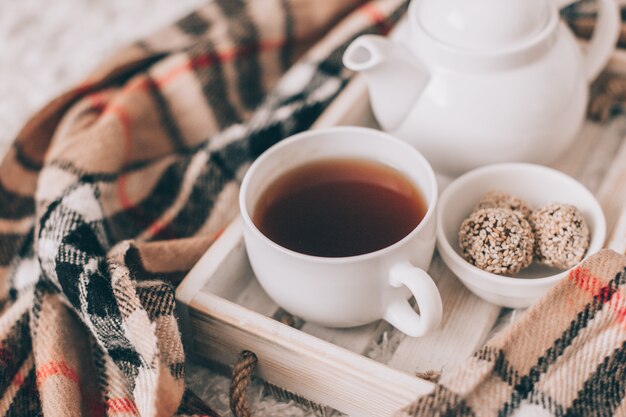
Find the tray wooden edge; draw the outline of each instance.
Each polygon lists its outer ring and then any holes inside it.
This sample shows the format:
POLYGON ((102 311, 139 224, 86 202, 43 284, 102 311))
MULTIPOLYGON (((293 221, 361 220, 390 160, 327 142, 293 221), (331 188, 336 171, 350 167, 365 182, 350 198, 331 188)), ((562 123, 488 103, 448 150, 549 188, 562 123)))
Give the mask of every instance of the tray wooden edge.
POLYGON ((243 239, 241 219, 238 217, 229 225, 220 238, 207 251, 180 285, 176 293, 179 317, 185 350, 191 357, 209 364, 233 364, 242 350, 253 350, 259 358, 257 373, 264 380, 286 390, 295 392, 311 401, 332 407, 340 411, 357 415, 370 415, 389 416, 422 395, 432 392, 435 384, 403 372, 399 371, 260 314, 218 296, 199 291, 218 270, 222 262, 243 239))
POLYGON ((327 405, 347 414, 389 416, 422 395, 429 394, 434 388, 434 384, 359 355, 254 312, 212 294, 200 293, 189 306, 191 319, 196 321, 196 331, 203 336, 203 342, 196 342, 196 350, 203 352, 211 349, 211 359, 223 364, 234 363, 241 350, 252 350, 258 357, 257 375, 271 383, 320 404, 327 405))

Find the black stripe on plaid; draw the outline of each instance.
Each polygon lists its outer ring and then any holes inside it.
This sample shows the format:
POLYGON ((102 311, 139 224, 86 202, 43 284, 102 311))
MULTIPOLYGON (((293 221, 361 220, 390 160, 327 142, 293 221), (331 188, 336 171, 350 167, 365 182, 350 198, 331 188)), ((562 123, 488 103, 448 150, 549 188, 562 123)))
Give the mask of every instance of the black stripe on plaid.
POLYGON ((39 395, 36 386, 36 373, 33 365, 28 373, 20 387, 4 417, 23 417, 27 416, 32 417, 38 417, 43 416, 41 406, 39 395))
POLYGON ((33 299, 33 304, 31 308, 31 315, 32 331, 36 333, 37 329, 36 326, 40 317, 43 299, 46 294, 52 294, 59 293, 58 288, 49 281, 44 279, 40 279, 35 286, 34 290, 33 299))
POLYGON ((441 385, 436 385, 432 393, 421 397, 404 410, 406 414, 415 416, 448 417, 477 417, 472 410, 461 397, 441 385))
POLYGON ((185 366, 184 362, 178 362, 180 363, 176 363, 168 365, 170 372, 174 378, 180 379, 184 378, 184 374, 185 366))
POLYGON ((11 287, 14 288, 16 287, 14 280, 16 279, 16 275, 18 271, 18 267, 21 262, 32 260, 36 257, 34 249, 34 239, 35 229, 34 224, 25 236, 20 249, 15 257, 11 263, 11 268, 10 277, 11 287))
POLYGON ((151 54, 157 52, 150 46, 146 40, 141 39, 137 41, 136 40, 135 45, 138 47, 144 52, 148 54, 151 54))
POLYGON ((153 272, 146 269, 142 261, 139 250, 134 245, 130 244, 124 255, 124 263, 129 270, 130 278, 134 280, 162 280, 175 285, 181 281, 187 273, 187 271, 163 272, 153 272))
POLYGON ((294 18, 289 0, 280 0, 282 9, 284 14, 284 22, 285 42, 281 50, 281 63, 283 71, 285 71, 290 67, 293 57, 293 52, 292 41, 295 35, 294 30, 294 18))
POLYGON ((303 85, 301 85, 302 92, 294 95, 271 94, 261 108, 266 111, 260 111, 261 118, 253 118, 249 124, 250 130, 248 134, 247 143, 248 158, 254 159, 270 147, 284 138, 307 129, 319 116, 328 104, 336 95, 347 80, 340 77, 332 76, 328 73, 318 71, 320 63, 301 62, 290 71, 301 71, 314 74, 311 78, 302 80, 303 85), (323 90, 328 95, 309 98, 316 89, 321 90, 321 86, 330 83, 328 88, 323 90), (314 66, 314 71, 307 70, 312 66, 314 66))
MULTIPOLYGON (((136 161, 128 164, 121 168, 119 172, 88 172, 84 169, 76 166, 73 162, 65 160, 58 159, 47 162, 46 166, 55 167, 67 172, 78 177, 76 182, 89 184, 106 183, 112 183, 118 180, 120 176, 127 175, 150 167, 161 162, 163 157, 154 159, 136 161)), ((205 145, 201 143, 186 148, 180 153, 191 154, 205 145)))
POLYGON ((223 158, 221 154, 217 152, 210 152, 209 158, 211 163, 215 164, 222 172, 224 176, 228 179, 234 179, 236 176, 236 170, 239 169, 240 165, 232 165, 228 160, 223 158))
POLYGON ((153 238, 157 240, 166 239, 172 232, 178 238, 185 237, 189 237, 197 233, 198 228, 209 217, 216 202, 225 186, 232 180, 232 174, 221 169, 215 164, 207 163, 193 180, 192 190, 181 210, 176 215, 163 231, 158 234, 153 238))
POLYGON ((164 316, 170 316, 174 314, 175 301, 174 294, 175 291, 172 285, 161 281, 150 281, 146 282, 138 282, 135 288, 136 294, 147 313, 151 321, 154 321, 156 318, 164 316))
POLYGON ((6 392, 12 382, 15 375, 18 371, 31 352, 32 344, 29 326, 30 322, 28 310, 18 318, 9 331, 7 335, 3 337, 5 343, 0 345, 0 393, 6 392))
POLYGON ((161 92, 158 86, 152 77, 147 73, 145 74, 148 88, 148 92, 157 109, 158 117, 170 140, 174 148, 178 152, 185 151, 186 147, 185 141, 176 121, 172 114, 170 106, 165 96, 161 92))
POLYGON ((193 71, 199 82, 202 87, 202 91, 211 111, 214 115, 217 123, 222 130, 241 121, 237 111, 231 102, 229 101, 226 86, 226 81, 223 72, 222 64, 218 55, 215 51, 215 45, 208 39, 202 39, 188 51, 189 59, 192 62, 199 60, 208 60, 210 64, 199 66, 194 66, 193 71))
POLYGON ((98 383, 100 391, 103 395, 103 401, 108 400, 107 394, 108 392, 107 387, 107 383, 109 378, 106 371, 106 365, 105 352, 103 348, 94 338, 90 332, 88 335, 90 346, 91 360, 97 375, 93 376, 98 378, 98 383))
POLYGON ((137 382, 136 379, 142 365, 144 365, 139 355, 136 351, 134 346, 130 342, 124 346, 107 346, 107 352, 115 363, 129 380, 129 384, 132 390, 137 382))
MULTIPOLYGON (((579 415, 585 410, 585 415, 596 416, 605 416, 613 415, 613 412, 619 405, 624 398, 626 393, 626 343, 623 343, 621 347, 615 350, 611 356, 607 356, 602 363, 596 370, 593 375, 589 377, 584 386, 579 392, 578 398, 573 402, 572 406, 567 412, 567 416, 579 415)), ((614 279, 621 286, 626 285, 626 268, 620 273, 614 279)))
POLYGON ((624 399, 626 394, 626 341, 619 348, 614 351, 612 355, 606 357, 602 363, 598 366, 592 376, 588 378, 572 405, 564 415, 568 417, 582 416, 589 417, 609 417, 613 416, 616 409, 624 399))
POLYGON ((509 401, 505 403, 498 413, 498 417, 504 417, 508 416, 519 407, 521 401, 529 397, 535 388, 535 385, 543 374, 548 370, 549 366, 555 362, 572 343, 578 335, 602 309, 620 287, 626 284, 626 274, 622 272, 617 274, 605 287, 601 288, 597 295, 593 297, 592 301, 587 304, 583 310, 578 313, 576 319, 571 322, 569 327, 564 332, 542 356, 538 358, 537 363, 529 371, 527 375, 522 376, 517 384, 513 387, 514 391, 509 401))
POLYGON ((33 215, 35 207, 35 202, 32 196, 19 194, 7 189, 0 180, 0 218, 10 220, 19 220, 33 215))
POLYGON ((102 259, 100 266, 96 272, 92 273, 85 285, 86 291, 85 298, 87 302, 87 306, 86 310, 90 317, 107 317, 115 314, 119 314, 119 309, 117 305, 110 280, 103 274, 106 269, 106 262, 102 259))
POLYGON ((10 265, 13 259, 23 246, 24 242, 28 240, 29 234, 0 234, 0 266, 6 266, 10 265))
POLYGON ((520 381, 520 377, 516 369, 512 367, 506 358, 502 350, 486 345, 473 355, 478 359, 489 362, 493 364, 493 373, 505 382, 511 386, 517 385, 520 381))
POLYGON ((101 237, 98 236, 94 225, 87 223, 81 223, 67 235, 63 238, 62 243, 66 245, 71 245, 79 249, 88 256, 105 257, 107 248, 106 244, 101 241, 101 237))
POLYGON ((77 167, 73 162, 64 160, 56 159, 47 163, 47 166, 58 168, 66 172, 76 176, 79 181, 83 183, 94 183, 99 182, 110 183, 116 181, 119 177, 120 173, 105 173, 87 172, 85 169, 77 167))
MULTIPOLYGON (((229 102, 226 88, 226 84, 220 59, 211 40, 206 37, 197 41, 188 51, 188 56, 191 63, 199 59, 209 60, 210 64, 199 66, 193 66, 193 70, 202 88, 203 94, 221 129, 225 128, 240 121, 240 118, 234 106, 229 102)), ((191 13, 185 21, 177 23, 177 27, 182 31, 191 35, 203 34, 209 27, 209 22, 197 13, 191 13)))
POLYGON ((228 26, 228 33, 238 48, 244 48, 248 51, 256 53, 248 53, 235 61, 235 67, 237 71, 237 84, 239 96, 247 109, 253 109, 258 106, 264 95, 264 90, 262 86, 262 77, 263 69, 260 64, 259 59, 259 47, 260 37, 255 23, 251 17, 247 8, 247 2, 240 0, 215 0, 231 23, 228 26))
MULTIPOLYGON (((84 314, 93 314, 105 317, 111 314, 119 315, 119 310, 108 278, 104 278, 107 274, 107 267, 104 256, 109 247, 98 235, 95 225, 84 222, 80 215, 69 210, 63 205, 59 205, 57 215, 69 220, 66 226, 66 230, 59 245, 54 267, 58 283, 71 304, 80 312, 84 314), (97 268, 88 272, 84 268, 89 261, 95 261, 97 268), (86 303, 86 311, 82 311, 83 307, 81 296, 82 287, 86 289, 85 299, 86 303)), ((40 235, 50 239, 48 225, 40 235)))
MULTIPOLYGON (((137 204, 133 206, 113 214, 104 219, 106 229, 112 241, 119 241, 134 238, 142 232, 161 216, 174 202, 176 198, 176 193, 172 190, 179 190, 184 180, 185 173, 188 167, 190 156, 184 155, 167 167, 158 180, 153 188, 147 196, 137 204)), ((172 238, 176 236, 168 231, 168 237, 172 238)))
POLYGON ((43 166, 40 162, 32 160, 26 153, 23 149, 20 139, 18 137, 13 144, 13 148, 15 151, 16 159, 23 168, 30 171, 36 172, 40 171, 43 166))
POLYGON ((555 400, 545 392, 533 391, 526 400, 529 404, 533 404, 541 406, 543 410, 550 412, 553 417, 563 417, 565 413, 564 407, 555 400))
POLYGON ((194 11, 177 22, 178 28, 184 32, 195 37, 203 36, 209 29, 209 25, 207 21, 201 17, 198 13, 194 11))

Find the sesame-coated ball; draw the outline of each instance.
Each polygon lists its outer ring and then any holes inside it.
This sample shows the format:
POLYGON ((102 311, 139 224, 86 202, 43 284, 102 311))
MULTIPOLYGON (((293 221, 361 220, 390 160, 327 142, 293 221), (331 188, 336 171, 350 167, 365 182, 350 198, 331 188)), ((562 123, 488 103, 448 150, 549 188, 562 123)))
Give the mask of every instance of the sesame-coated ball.
POLYGON ((532 211, 528 203, 521 199, 504 192, 496 191, 490 191, 484 195, 484 196, 478 203, 475 209, 476 210, 487 208, 507 208, 514 211, 518 211, 527 219, 528 219, 532 211))
POLYGON ((533 258, 534 238, 531 225, 519 212, 504 208, 486 208, 475 211, 462 223, 459 233, 459 244, 462 256, 469 262, 479 268, 492 273, 512 275, 531 264, 533 258))
POLYGON ((588 226, 584 218, 578 209, 572 205, 553 203, 532 212, 530 219, 535 235, 535 255, 540 263, 562 269, 568 269, 579 263, 583 258, 589 246, 590 234, 588 226))

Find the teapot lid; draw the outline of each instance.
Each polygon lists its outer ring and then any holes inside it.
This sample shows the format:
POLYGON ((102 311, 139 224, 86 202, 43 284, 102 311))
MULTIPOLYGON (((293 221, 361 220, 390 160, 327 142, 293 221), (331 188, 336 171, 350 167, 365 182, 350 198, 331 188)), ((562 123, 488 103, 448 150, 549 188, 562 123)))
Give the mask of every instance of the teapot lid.
POLYGON ((549 0, 412 0, 418 2, 415 12, 421 26, 432 37, 443 43, 453 47, 475 52, 493 52, 511 49, 528 42, 539 34, 548 24, 550 17, 550 9, 549 0))

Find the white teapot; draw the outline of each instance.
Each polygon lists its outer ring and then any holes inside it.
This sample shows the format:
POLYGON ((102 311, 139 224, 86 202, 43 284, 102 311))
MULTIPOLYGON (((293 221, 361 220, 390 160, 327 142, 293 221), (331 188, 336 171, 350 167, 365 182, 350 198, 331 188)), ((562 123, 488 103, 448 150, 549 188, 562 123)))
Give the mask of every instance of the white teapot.
POLYGON ((343 57, 345 67, 365 74, 374 115, 383 129, 412 144, 424 154, 439 174, 455 176, 476 167, 496 162, 519 161, 546 163, 556 158, 571 144, 584 119, 588 100, 588 86, 606 64, 616 44, 620 25, 619 10, 615 0, 600 0, 597 25, 587 51, 583 53, 573 34, 559 18, 559 9, 572 1, 565 0, 412 0, 407 13, 407 26, 400 30, 394 40, 379 36, 365 35, 358 38, 348 47, 343 57))

